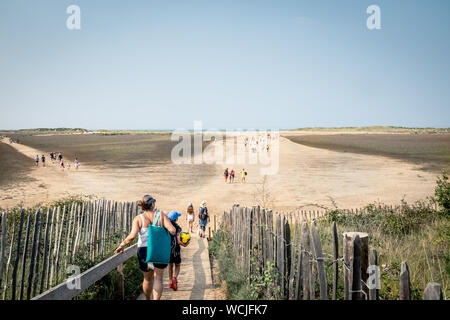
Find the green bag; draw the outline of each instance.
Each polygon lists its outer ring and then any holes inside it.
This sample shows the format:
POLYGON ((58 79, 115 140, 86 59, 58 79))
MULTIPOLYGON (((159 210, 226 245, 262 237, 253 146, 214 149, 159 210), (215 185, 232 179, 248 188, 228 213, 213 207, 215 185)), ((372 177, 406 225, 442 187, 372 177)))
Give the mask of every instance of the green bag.
POLYGON ((171 238, 170 234, 167 229, 162 226, 156 226, 157 221, 160 217, 160 211, 158 211, 154 219, 153 224, 148 226, 148 236, 147 253, 147 257, 145 262, 149 262, 161 264, 167 264, 170 262, 171 242, 171 238))

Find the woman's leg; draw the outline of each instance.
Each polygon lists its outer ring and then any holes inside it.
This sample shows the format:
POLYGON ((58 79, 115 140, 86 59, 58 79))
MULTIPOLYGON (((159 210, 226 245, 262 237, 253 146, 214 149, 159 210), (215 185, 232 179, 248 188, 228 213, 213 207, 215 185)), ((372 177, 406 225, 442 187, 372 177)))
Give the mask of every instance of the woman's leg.
POLYGON ((157 268, 155 267, 154 271, 154 275, 153 294, 153 299, 156 300, 160 300, 162 294, 163 288, 163 283, 162 285, 163 279, 163 277, 164 269, 157 268))
POLYGON ((143 291, 146 297, 146 300, 150 300, 150 296, 152 291, 153 285, 153 279, 154 271, 152 270, 147 271, 149 272, 143 272, 144 277, 143 284, 143 291))

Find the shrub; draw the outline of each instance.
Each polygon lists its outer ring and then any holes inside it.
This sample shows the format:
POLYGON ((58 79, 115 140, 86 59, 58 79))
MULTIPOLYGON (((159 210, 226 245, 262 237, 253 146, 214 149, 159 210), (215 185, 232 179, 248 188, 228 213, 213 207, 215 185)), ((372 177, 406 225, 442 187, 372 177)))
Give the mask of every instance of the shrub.
POLYGON ((433 199, 434 202, 438 204, 441 210, 440 213, 446 217, 450 217, 450 184, 448 180, 448 176, 446 172, 444 171, 443 170, 442 177, 437 178, 435 190, 435 195, 433 199))
POLYGON ((227 288, 227 299, 236 300, 242 300, 255 299, 252 295, 251 289, 248 285, 248 278, 240 269, 236 263, 236 259, 228 233, 221 228, 220 228, 209 245, 210 254, 217 259, 220 272, 220 280, 225 281, 227 288))
POLYGON ((382 220, 381 229, 384 234, 389 234, 399 236, 410 234, 411 232, 416 231, 422 226, 435 220, 436 218, 436 213, 430 206, 423 202, 419 201, 412 205, 407 204, 403 199, 402 204, 398 211, 386 212, 382 220))

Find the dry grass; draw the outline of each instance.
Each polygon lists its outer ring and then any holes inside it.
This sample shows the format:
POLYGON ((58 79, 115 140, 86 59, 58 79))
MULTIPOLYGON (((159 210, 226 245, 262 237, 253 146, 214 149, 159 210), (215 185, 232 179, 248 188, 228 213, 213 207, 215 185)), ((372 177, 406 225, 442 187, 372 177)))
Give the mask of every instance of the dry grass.
POLYGON ((32 180, 28 175, 30 169, 33 165, 33 161, 24 155, 18 152, 11 146, 0 142, 0 187, 5 188, 11 187, 20 181, 30 181, 32 180))
POLYGON ((443 169, 450 169, 450 134, 447 133, 443 134, 333 134, 284 136, 292 141, 307 146, 326 149, 335 151, 387 156, 421 165, 424 170, 430 170, 434 172, 439 172, 443 169))

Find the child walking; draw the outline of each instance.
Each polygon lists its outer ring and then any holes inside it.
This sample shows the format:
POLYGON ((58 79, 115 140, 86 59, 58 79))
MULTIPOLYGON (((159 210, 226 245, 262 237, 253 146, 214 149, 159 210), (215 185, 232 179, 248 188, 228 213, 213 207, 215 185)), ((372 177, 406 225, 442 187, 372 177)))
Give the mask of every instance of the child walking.
POLYGON ((193 233, 194 214, 194 211, 192 203, 189 203, 189 204, 186 211, 187 215, 186 217, 189 227, 190 233, 193 233))
POLYGON ((185 247, 188 245, 181 241, 181 235, 182 229, 176 222, 181 215, 181 213, 174 211, 168 212, 168 217, 170 220, 176 231, 174 235, 171 236, 172 241, 171 246, 171 250, 170 261, 168 270, 169 280, 170 281, 169 288, 172 288, 175 292, 178 288, 177 278, 180 272, 181 264, 181 246, 185 247))

